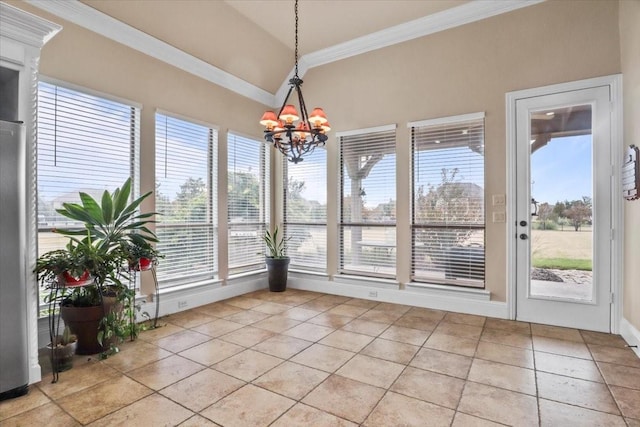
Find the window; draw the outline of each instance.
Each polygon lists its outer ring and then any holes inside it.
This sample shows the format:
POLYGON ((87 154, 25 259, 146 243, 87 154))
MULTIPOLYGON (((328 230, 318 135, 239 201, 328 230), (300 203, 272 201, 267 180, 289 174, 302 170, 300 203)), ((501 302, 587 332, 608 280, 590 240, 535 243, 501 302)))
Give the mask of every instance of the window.
POLYGON ((159 214, 156 230, 159 241, 158 248, 166 257, 158 265, 158 278, 160 287, 164 287, 213 279, 217 277, 217 212, 216 208, 217 170, 217 130, 212 127, 158 113, 156 117, 156 210, 159 214))
POLYGON ((304 161, 294 164, 282 157, 284 166, 284 216, 283 220, 285 237, 289 238, 287 254, 291 257, 290 267, 303 270, 318 271, 326 272, 327 247, 326 243, 327 237, 326 229, 327 225, 326 212, 327 196, 326 192, 327 186, 327 154, 325 148, 319 148, 304 157, 304 161))
POLYGON ((339 134, 340 144, 341 187, 340 234, 340 272, 367 276, 396 277, 396 178, 395 125, 381 127, 339 134))
POLYGON ((411 123, 413 182, 412 225, 412 280, 463 286, 484 287, 484 234, 485 224, 484 201, 484 113, 475 114, 411 123))
POLYGON ((73 228, 82 226, 55 212, 64 202, 80 203, 79 192, 84 192, 99 200, 104 190, 112 191, 123 184, 130 177, 133 181, 132 201, 138 192, 137 160, 139 141, 139 107, 131 105, 60 85, 42 81, 38 83, 37 130, 38 254, 65 247, 69 238, 51 232, 52 227, 73 228))
POLYGON ((233 274, 262 269, 264 268, 264 255, 258 254, 264 252, 264 243, 262 238, 269 223, 269 179, 270 175, 269 166, 269 146, 260 141, 229 133, 227 138, 228 144, 228 189, 229 273, 233 274))

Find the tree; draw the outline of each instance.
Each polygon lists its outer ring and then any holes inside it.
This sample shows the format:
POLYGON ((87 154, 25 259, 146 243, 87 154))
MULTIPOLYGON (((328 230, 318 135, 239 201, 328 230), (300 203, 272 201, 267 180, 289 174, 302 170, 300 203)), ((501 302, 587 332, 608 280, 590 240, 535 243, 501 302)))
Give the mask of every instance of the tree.
POLYGON ((228 177, 228 209, 230 220, 239 219, 246 221, 258 222, 260 214, 260 182, 254 174, 245 172, 229 172, 228 177))
POLYGON ((549 220, 553 213, 553 209, 549 203, 544 202, 546 203, 541 203, 538 207, 538 218, 542 225, 543 230, 546 230, 547 222, 549 220))
POLYGON ((569 208, 565 210, 565 216, 569 219, 572 226, 574 227, 575 231, 579 231, 580 226, 586 221, 591 219, 592 211, 592 203, 590 197, 583 196, 583 200, 578 200, 572 201, 569 208))

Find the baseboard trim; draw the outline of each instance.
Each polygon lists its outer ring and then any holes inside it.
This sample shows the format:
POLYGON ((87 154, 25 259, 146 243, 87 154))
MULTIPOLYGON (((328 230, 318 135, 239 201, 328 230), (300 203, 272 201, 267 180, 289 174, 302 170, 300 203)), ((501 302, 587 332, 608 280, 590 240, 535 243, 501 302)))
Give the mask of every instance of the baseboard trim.
POLYGON ((629 346, 637 346, 635 347, 630 347, 636 354, 640 359, 640 331, 636 328, 626 319, 622 317, 620 324, 620 334, 629 346))
POLYGON ((294 289, 306 290, 363 299, 422 307, 506 319, 508 318, 508 308, 506 302, 485 301, 474 298, 467 298, 463 296, 449 296, 427 295, 422 292, 417 292, 407 289, 390 289, 378 287, 373 283, 369 286, 358 285, 315 279, 308 277, 298 277, 290 275, 288 282, 288 286, 294 289))

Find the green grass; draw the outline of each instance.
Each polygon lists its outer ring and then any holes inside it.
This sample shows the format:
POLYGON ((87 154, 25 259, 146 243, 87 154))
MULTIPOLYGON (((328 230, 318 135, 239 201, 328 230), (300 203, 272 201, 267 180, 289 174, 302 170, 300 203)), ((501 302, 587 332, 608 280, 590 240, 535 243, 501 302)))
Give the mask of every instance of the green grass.
POLYGON ((592 261, 589 259, 580 259, 558 258, 533 258, 532 261, 533 267, 540 268, 554 269, 567 270, 579 270, 592 271, 592 261))

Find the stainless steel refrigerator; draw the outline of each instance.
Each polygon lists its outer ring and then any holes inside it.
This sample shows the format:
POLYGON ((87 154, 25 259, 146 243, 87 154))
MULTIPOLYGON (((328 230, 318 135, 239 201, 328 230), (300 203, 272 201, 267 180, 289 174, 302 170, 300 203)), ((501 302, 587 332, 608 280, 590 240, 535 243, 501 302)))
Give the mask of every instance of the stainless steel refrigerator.
POLYGON ((24 125, 19 122, 0 121, 0 400, 24 394, 28 391, 29 372, 28 365, 27 316, 27 297, 26 244, 26 171, 26 148, 24 125))

